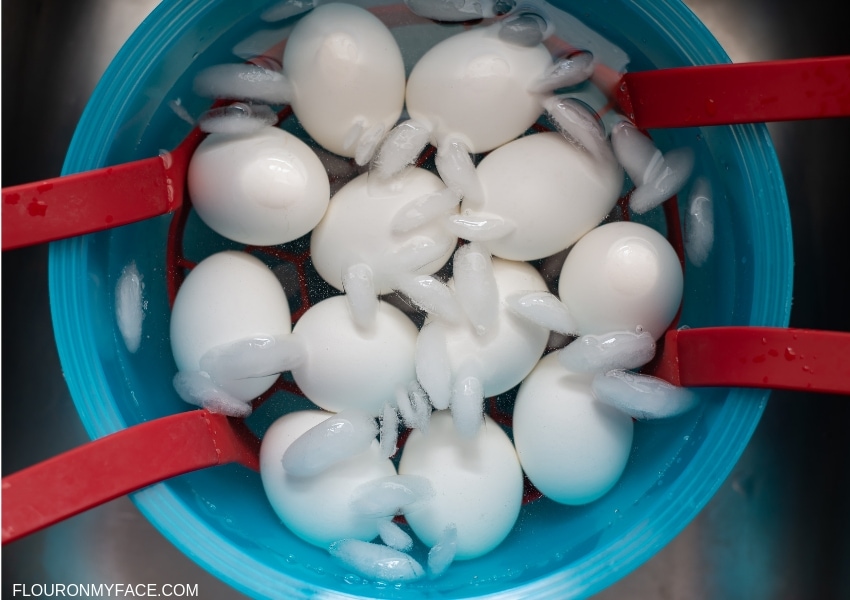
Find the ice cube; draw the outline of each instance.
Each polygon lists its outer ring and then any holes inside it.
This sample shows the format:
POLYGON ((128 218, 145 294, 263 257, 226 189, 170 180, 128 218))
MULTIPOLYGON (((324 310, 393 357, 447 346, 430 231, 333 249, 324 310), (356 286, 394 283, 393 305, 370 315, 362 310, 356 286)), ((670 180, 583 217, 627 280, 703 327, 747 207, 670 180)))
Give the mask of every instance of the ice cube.
POLYGON ((145 317, 143 291, 144 287, 143 280, 134 261, 123 268, 115 289, 115 308, 118 327, 128 351, 134 354, 139 348, 141 343, 143 323, 145 317))
POLYGON ((530 90, 537 93, 552 92, 557 89, 575 86, 589 79, 594 71, 594 58, 591 52, 585 51, 578 51, 556 62, 553 66, 530 90))
POLYGON ((499 303, 498 289, 492 265, 492 258, 489 252, 477 243, 473 242, 462 246, 456 251, 453 261, 454 288, 461 306, 478 334, 483 335, 494 325, 498 317, 499 303))
POLYGON ((431 133, 430 127, 411 119, 402 122, 395 126, 384 138, 377 152, 372 168, 374 173, 383 178, 392 177, 400 173, 408 166, 415 162, 429 141, 431 133))
POLYGON ((180 397, 186 402, 206 409, 212 412, 234 417, 244 418, 250 415, 252 411, 251 402, 243 402, 233 397, 216 385, 206 372, 178 372, 173 379, 173 386, 180 397))
POLYGON ((316 6, 316 0, 282 0, 265 9, 260 16, 263 21, 270 22, 281 21, 309 10, 316 6))
POLYGON ((280 72, 251 64, 219 64, 205 69, 198 74, 193 82, 194 92, 203 97, 253 101, 275 105, 289 104, 293 96, 293 88, 288 79, 280 72))
POLYGON ((633 124, 624 120, 616 124, 612 130, 611 141, 615 156, 636 186, 630 198, 630 208, 636 213, 641 214, 657 206, 679 192, 691 175, 694 159, 692 150, 688 148, 679 148, 663 154, 649 137, 640 132, 633 124))
POLYGON ((282 456, 282 464, 288 474, 298 477, 309 477, 321 473, 334 464, 367 450, 376 437, 378 430, 374 417, 357 409, 349 408, 340 412, 305 432, 288 447, 282 456))
POLYGON ((460 322, 464 314, 452 290, 442 281, 432 275, 397 275, 395 289, 405 295, 419 308, 431 314, 447 321, 455 323, 460 322))
POLYGON ((400 390, 397 396, 397 406, 402 419, 405 426, 414 429, 418 429, 426 434, 430 423, 431 409, 427 394, 418 381, 412 381, 408 386, 406 390, 400 390))
POLYGON ((408 8, 416 15, 442 22, 461 22, 481 19, 482 17, 494 17, 493 8, 494 0, 403 0, 408 8))
POLYGON ((362 263, 358 263, 348 267, 342 276, 342 283, 351 317, 358 327, 368 330, 374 325, 377 316, 378 306, 378 297, 374 286, 373 271, 369 265, 362 263))
POLYGON ((511 312, 546 329, 566 335, 576 335, 578 327, 567 306, 554 295, 549 292, 541 291, 520 291, 505 296, 505 303, 511 312))
POLYGON ((429 400, 434 408, 440 410, 448 408, 451 397, 451 383, 452 375, 447 346, 447 342, 443 323, 436 321, 425 324, 421 330, 417 339, 415 353, 415 368, 418 380, 422 387, 428 395, 429 400))
POLYGON ((446 229, 453 235, 472 242, 484 242, 502 238, 516 230, 516 224, 512 221, 495 214, 465 212, 461 214, 448 215, 446 219, 446 229))
POLYGON ((385 404, 380 420, 380 452, 382 457, 389 458, 393 456, 397 450, 398 430, 399 421, 398 414, 395 408, 389 404, 385 404))
POLYGON ((218 107, 209 110, 200 117, 198 124, 201 130, 208 133, 217 133, 229 135, 249 134, 269 126, 275 125, 278 120, 276 113, 268 105, 253 105, 237 102, 226 106, 218 107))
POLYGON ((460 371, 455 379, 450 406, 454 425, 459 435, 467 439, 474 438, 477 434, 483 422, 484 406, 484 396, 483 385, 480 379, 475 373, 475 369, 465 365, 460 371))
POLYGON ((714 241, 714 219, 711 187, 707 179, 701 177, 696 179, 689 195, 688 209, 684 221, 685 237, 684 241, 686 253, 689 259, 695 266, 700 266, 705 263, 711 251, 714 241))
POLYGON ((437 170, 444 183, 460 197, 476 202, 482 202, 483 193, 479 179, 468 148, 462 141, 455 139, 449 139, 439 146, 435 162, 437 170))
POLYGON ((558 352, 558 360, 567 370, 578 373, 605 372, 616 369, 633 369, 645 365, 654 357, 656 346, 655 340, 649 332, 618 331, 602 335, 585 335, 575 340, 558 352))
POLYGON ((698 396, 690 389, 673 385, 659 378, 623 370, 613 370, 595 375, 592 384, 592 391, 597 400, 615 407, 636 419, 643 420, 673 417, 693 409, 698 404, 698 396))
POLYGON ((457 527, 453 524, 449 524, 436 544, 429 550, 427 562, 428 574, 432 577, 437 577, 443 574, 448 568, 454 560, 456 554, 457 544, 457 527))
POLYGON ((391 226, 393 233, 405 233, 430 222, 453 211, 460 201, 459 197, 452 189, 444 188, 443 190, 416 198, 403 206, 393 218, 391 226))
POLYGON ((382 520, 378 521, 378 532, 382 542, 391 548, 403 552, 409 552, 413 547, 413 539, 404 530, 391 520, 382 520))
POLYGON ((305 358, 306 351, 302 338, 293 334, 277 336, 259 336, 238 340, 211 348, 199 360, 200 368, 220 384, 241 379, 264 377, 284 372, 300 366, 305 358))
POLYGON ((612 163, 616 160, 604 128, 601 123, 597 114, 590 109, 584 102, 574 98, 554 96, 544 101, 544 107, 547 113, 561 134, 574 145, 583 148, 598 160, 612 163))
POLYGON ((353 539, 345 539, 333 543, 329 548, 329 553, 357 573, 367 578, 385 582, 395 582, 412 581, 423 577, 425 573, 421 565, 409 555, 384 545, 353 539))
POLYGON ((431 482, 427 479, 417 475, 395 475, 369 481, 355 488, 351 496, 350 504, 352 511, 359 515, 371 518, 384 518, 393 516, 426 504, 436 495, 431 482))

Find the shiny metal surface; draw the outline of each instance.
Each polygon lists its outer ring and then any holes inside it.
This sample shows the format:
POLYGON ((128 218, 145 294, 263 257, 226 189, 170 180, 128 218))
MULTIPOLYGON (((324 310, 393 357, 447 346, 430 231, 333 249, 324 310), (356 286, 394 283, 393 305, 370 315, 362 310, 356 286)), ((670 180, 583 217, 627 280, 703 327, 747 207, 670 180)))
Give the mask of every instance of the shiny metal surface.
MULTIPOLYGON (((850 598, 850 578, 843 567, 850 565, 850 436, 845 435, 850 409, 847 398, 775 392, 750 445, 726 482, 696 520, 649 562, 598 596, 602 598, 850 598)), ((156 3, 151 0, 2 0, 2 182, 4 186, 58 175, 78 117, 101 73, 131 31, 156 3)), ((797 263, 792 326, 850 331, 850 264, 848 260, 850 213, 846 140, 850 139, 850 118, 827 121, 770 125, 788 187, 797 263)), ((47 246, 7 252, 2 255, 2 472, 8 474, 87 441, 64 383, 53 340, 47 292, 47 246)), ((125 497, 1 549, 3 597, 13 597, 14 585, 62 583, 197 584, 200 598, 234 598, 240 595, 203 571, 164 540, 125 497)), ((850 53, 846 24, 826 0, 686 0, 737 62, 850 53)))

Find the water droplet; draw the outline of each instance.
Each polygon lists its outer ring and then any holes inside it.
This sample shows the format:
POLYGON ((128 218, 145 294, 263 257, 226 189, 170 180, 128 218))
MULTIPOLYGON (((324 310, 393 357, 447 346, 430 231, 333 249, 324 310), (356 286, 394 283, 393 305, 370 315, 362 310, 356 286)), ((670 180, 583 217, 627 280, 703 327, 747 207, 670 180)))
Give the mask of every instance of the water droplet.
POLYGON ((785 352, 785 356, 786 360, 791 361, 796 359, 796 354, 792 347, 786 347, 785 352))

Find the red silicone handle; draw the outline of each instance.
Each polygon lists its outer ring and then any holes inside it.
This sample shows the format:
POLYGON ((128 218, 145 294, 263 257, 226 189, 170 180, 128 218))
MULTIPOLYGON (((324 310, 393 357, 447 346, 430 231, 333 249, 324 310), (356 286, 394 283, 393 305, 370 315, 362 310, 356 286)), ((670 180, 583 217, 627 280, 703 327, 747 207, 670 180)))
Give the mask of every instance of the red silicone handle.
POLYGON ((203 410, 195 410, 146 422, 104 437, 3 478, 2 485, 2 543, 10 542, 113 499, 177 475, 235 461, 258 471, 259 440, 248 431, 243 422, 203 410))
POLYGON ((669 331, 665 336, 661 355, 654 368, 653 374, 678 385, 693 387, 711 386, 767 388, 842 394, 850 394, 850 333, 797 329, 762 327, 713 327, 669 331))
POLYGON ((173 151, 159 156, 38 182, 4 188, 2 194, 2 250, 8 250, 95 232, 136 222, 169 213, 179 208, 183 201, 188 167, 191 156, 205 135, 196 127, 173 151))
POLYGON ((617 92, 617 100, 625 115, 642 129, 749 123, 850 116, 850 56, 833 57, 672 68, 624 74, 617 92))

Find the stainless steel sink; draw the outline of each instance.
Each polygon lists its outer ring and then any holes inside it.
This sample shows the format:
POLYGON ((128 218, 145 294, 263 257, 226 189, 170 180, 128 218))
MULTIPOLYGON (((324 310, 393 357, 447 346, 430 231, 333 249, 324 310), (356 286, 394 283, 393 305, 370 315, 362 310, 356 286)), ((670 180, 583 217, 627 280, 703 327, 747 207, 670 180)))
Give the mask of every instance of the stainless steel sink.
MULTIPOLYGON (((850 562, 850 438, 845 431, 850 420, 850 398, 798 393, 774 393, 753 439, 727 481, 694 522, 646 564, 601 594, 598 598, 850 598, 850 581, 845 568, 850 562)), ((150 0, 2 0, 2 182, 4 186, 58 175, 77 120, 100 74, 132 30, 157 3, 150 0)), ((770 125, 785 176, 793 222, 797 264, 792 326, 850 331, 850 235, 846 232, 850 221, 850 151, 850 119, 770 125)), ((88 441, 66 389, 53 340, 47 292, 47 246, 41 246, 2 254, 2 472, 8 474, 88 441)), ((15 584, 100 583, 197 585, 200 598, 234 598, 240 595, 208 574, 170 545, 143 517, 128 498, 121 498, 2 549, 3 597, 14 597, 15 584)), ((737 62, 850 53, 850 34, 828 0, 686 0, 737 62)))

